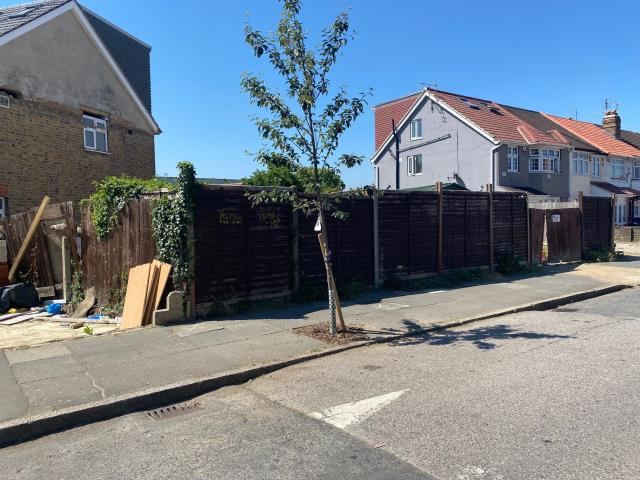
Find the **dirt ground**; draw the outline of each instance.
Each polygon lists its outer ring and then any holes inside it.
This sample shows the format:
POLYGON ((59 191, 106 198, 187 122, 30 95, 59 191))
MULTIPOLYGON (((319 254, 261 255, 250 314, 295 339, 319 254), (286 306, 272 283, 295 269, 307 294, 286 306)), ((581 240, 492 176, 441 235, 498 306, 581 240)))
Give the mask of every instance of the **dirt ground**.
MULTIPOLYGON (((67 326, 62 326, 58 323, 48 322, 40 320, 31 320, 27 322, 10 326, 0 326, 0 349, 7 348, 24 348, 50 342, 86 336, 82 328, 72 329, 67 326)), ((93 334, 98 335, 113 331, 117 328, 117 325, 93 325, 93 334)))

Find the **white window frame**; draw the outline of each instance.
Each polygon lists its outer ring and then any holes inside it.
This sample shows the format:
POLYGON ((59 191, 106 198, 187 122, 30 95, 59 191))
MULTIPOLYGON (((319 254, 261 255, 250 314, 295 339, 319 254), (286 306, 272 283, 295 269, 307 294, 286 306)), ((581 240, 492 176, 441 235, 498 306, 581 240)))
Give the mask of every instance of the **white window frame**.
POLYGON ((5 218, 7 215, 7 201, 6 197, 0 197, 0 218, 5 218))
POLYGON ((529 171, 531 172, 554 173, 560 173, 560 163, 561 155, 560 150, 547 148, 530 148, 529 171), (535 162, 536 164, 535 169, 533 163, 535 162))
POLYGON ((9 109, 10 107, 10 96, 4 94, 0 94, 0 108, 5 108, 9 109))
POLYGON ((616 203, 616 208, 615 223, 620 226, 625 225, 627 222, 627 207, 625 203, 623 202, 620 202, 616 203))
POLYGON ((601 166, 603 158, 602 156, 592 156, 592 160, 593 164, 592 169, 592 175, 595 177, 600 177, 601 175, 601 166))
POLYGON ((638 160, 634 160, 633 163, 633 179, 636 180, 640 180, 640 159, 638 160))
POLYGON ((633 218, 640 218, 640 201, 636 201, 634 202, 633 211, 633 218))
POLYGON ((419 140, 423 138, 422 123, 422 119, 418 118, 411 121, 410 126, 410 136, 411 140, 419 140), (419 133, 418 131, 419 128, 419 133))
POLYGON ((510 172, 519 172, 519 146, 507 146, 507 170, 510 172))
POLYGON ((83 114, 83 141, 85 149, 91 151, 102 153, 109 153, 108 130, 108 122, 106 118, 95 115, 87 114, 83 114), (97 147, 97 138, 98 134, 104 134, 105 140, 105 149, 100 151, 97 147), (87 132, 93 137, 93 146, 87 144, 87 132), (87 121, 92 122, 92 126, 86 125, 87 121))
POLYGON ((573 151, 572 156, 573 172, 575 175, 579 175, 584 176, 589 175, 589 155, 586 153, 573 151))
POLYGON ((413 176, 422 175, 423 169, 422 158, 422 154, 415 154, 417 155, 408 156, 407 161, 408 175, 413 176), (420 171, 416 173, 416 161, 418 158, 420 161, 420 171))
POLYGON ((624 179, 625 175, 625 163, 623 159, 619 158, 611 158, 611 178, 616 179, 624 179), (618 170, 622 173, 618 173, 617 171, 618 170))

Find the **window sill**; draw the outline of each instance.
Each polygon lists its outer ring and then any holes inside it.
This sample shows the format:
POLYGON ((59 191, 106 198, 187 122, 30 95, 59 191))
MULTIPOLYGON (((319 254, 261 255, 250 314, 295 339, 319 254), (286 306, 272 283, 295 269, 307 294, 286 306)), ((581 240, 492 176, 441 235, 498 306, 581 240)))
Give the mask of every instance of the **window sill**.
POLYGON ((531 171, 530 169, 529 173, 542 174, 554 174, 556 175, 561 174, 565 174, 562 172, 542 171, 531 171))
POLYGON ((410 138, 411 142, 412 141, 422 140, 424 138, 422 137, 416 137, 414 138, 410 138))
POLYGON ((85 148, 85 152, 95 154, 109 156, 111 155, 111 152, 103 152, 95 150, 93 150, 85 148))
POLYGON ((520 171, 518 170, 507 170, 507 173, 520 173, 520 171))
POLYGON ((420 176, 424 174, 420 173, 414 174, 409 173, 411 174, 408 174, 408 176, 414 177, 416 176, 420 176))

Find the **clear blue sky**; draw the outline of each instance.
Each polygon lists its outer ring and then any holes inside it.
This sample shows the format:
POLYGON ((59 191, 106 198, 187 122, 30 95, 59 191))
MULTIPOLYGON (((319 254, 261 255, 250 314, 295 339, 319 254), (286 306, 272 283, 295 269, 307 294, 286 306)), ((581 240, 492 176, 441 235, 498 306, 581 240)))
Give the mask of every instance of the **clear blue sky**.
MULTIPOLYGON (((624 128, 640 131, 640 69, 638 25, 640 3, 636 0, 601 1, 587 0, 486 1, 424 0, 420 1, 358 0, 307 0, 302 15, 312 35, 342 10, 351 7, 352 23, 358 34, 355 42, 348 46, 335 71, 334 85, 344 85, 353 93, 372 86, 374 93, 371 105, 417 91, 420 83, 436 83, 442 89, 563 116, 573 116, 577 107, 579 120, 601 122, 604 97, 612 97, 618 102, 624 128)), ((153 46, 152 58, 153 112, 164 133, 157 137, 157 172, 173 174, 178 160, 191 160, 196 166, 199 176, 237 178, 248 174, 257 167, 245 152, 257 150, 261 143, 249 116, 255 111, 239 88, 239 77, 244 70, 263 74, 272 79, 266 62, 256 62, 243 40, 243 27, 246 20, 267 31, 278 19, 280 5, 277 0, 134 0, 84 0, 83 4, 153 46)), ((373 112, 369 109, 344 138, 341 151, 369 156, 373 153, 373 112)), ((343 174, 350 186, 372 182, 372 169, 368 163, 343 174)), ((0 0, 0 6, 19 2, 0 0)))

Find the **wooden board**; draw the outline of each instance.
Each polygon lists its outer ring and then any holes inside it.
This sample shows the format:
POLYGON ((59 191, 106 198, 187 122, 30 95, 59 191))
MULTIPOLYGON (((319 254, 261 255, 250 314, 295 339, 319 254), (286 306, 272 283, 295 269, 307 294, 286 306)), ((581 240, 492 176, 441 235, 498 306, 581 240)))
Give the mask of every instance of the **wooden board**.
POLYGON ((144 308, 144 314, 142 326, 150 325, 153 314, 155 301, 156 290, 158 284, 158 280, 160 269, 156 263, 150 263, 150 268, 149 281, 147 286, 145 307, 144 308))
POLYGON ((159 260, 155 260, 151 263, 159 268, 159 273, 157 287, 155 292, 155 296, 153 304, 153 312, 157 310, 162 300, 162 297, 168 283, 172 268, 172 265, 158 261, 159 260))
POLYGON ((9 326, 25 322, 32 319, 33 318, 33 314, 23 314, 13 318, 5 320, 1 322, 0 321, 0 325, 5 326, 9 326))
POLYGON ((151 269, 151 264, 144 264, 130 269, 129 274, 122 320, 120 325, 120 329, 136 328, 141 326, 144 319, 148 287, 151 269))

